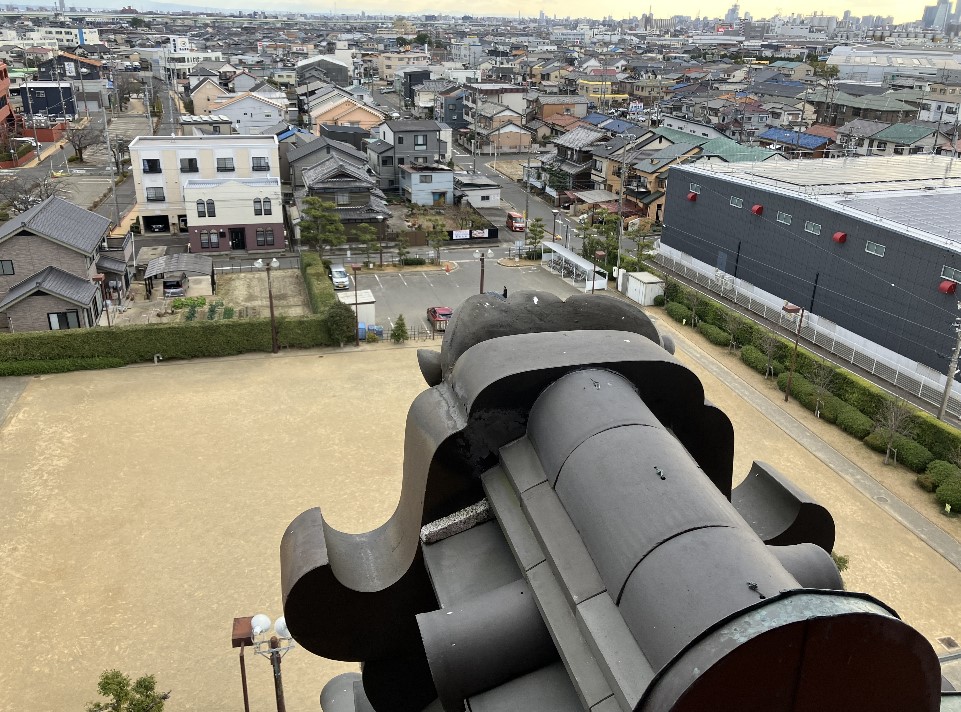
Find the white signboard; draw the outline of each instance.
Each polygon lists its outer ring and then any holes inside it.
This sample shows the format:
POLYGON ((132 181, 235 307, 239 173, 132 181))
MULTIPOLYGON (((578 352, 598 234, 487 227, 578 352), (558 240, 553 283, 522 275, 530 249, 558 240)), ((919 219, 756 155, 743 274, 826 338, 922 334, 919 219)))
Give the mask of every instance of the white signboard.
POLYGON ((77 77, 76 66, 74 62, 70 61, 71 62, 64 62, 65 73, 67 77, 77 77))
POLYGON ((470 239, 471 235, 471 230, 453 230, 452 233, 452 239, 457 240, 470 239))

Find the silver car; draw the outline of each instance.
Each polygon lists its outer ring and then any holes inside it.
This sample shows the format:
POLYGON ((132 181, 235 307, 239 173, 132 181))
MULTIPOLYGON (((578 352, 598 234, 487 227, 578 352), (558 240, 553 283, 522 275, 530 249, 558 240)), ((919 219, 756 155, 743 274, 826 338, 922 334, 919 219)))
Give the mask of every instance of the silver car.
POLYGON ((335 289, 349 289, 351 285, 350 283, 350 279, 346 270, 342 264, 332 264, 329 273, 331 280, 335 289))

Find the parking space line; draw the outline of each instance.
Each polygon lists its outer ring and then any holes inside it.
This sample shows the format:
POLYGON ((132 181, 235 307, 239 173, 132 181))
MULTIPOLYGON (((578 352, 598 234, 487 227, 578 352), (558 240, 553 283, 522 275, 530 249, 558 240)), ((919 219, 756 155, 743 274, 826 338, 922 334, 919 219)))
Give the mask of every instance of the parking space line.
POLYGON ((406 281, 400 273, 397 274, 399 275, 397 275, 405 286, 409 286, 406 281))
POLYGON ((378 275, 376 274, 374 274, 374 276, 380 288, 383 289, 383 285, 378 275))

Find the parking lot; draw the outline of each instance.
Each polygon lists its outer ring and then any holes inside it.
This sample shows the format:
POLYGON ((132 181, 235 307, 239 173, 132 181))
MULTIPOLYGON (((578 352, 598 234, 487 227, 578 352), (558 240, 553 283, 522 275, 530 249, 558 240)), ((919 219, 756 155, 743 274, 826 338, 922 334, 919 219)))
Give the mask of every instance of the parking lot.
MULTIPOLYGON (((392 273, 358 272, 358 288, 371 291, 376 300, 375 310, 377 322, 387 328, 391 327, 399 315, 403 314, 408 327, 429 328, 425 311, 432 306, 447 306, 456 308, 462 301, 480 290, 480 261, 474 258, 472 249, 446 251, 442 255, 444 260, 453 264, 453 268, 449 273, 441 269, 426 271, 408 271, 392 273)), ((535 264, 516 266, 507 258, 508 252, 504 247, 493 248, 494 257, 485 259, 484 291, 500 293, 506 285, 509 293, 524 290, 539 290, 551 292, 563 298, 578 292, 575 288, 535 264)))

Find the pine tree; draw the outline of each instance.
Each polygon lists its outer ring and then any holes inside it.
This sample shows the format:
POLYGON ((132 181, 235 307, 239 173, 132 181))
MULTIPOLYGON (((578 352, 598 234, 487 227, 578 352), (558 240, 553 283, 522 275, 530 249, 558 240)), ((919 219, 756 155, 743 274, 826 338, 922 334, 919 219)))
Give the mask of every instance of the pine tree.
POLYGON ((399 344, 407 341, 409 337, 407 326, 403 315, 401 314, 393 326, 391 333, 391 338, 392 342, 399 344))

